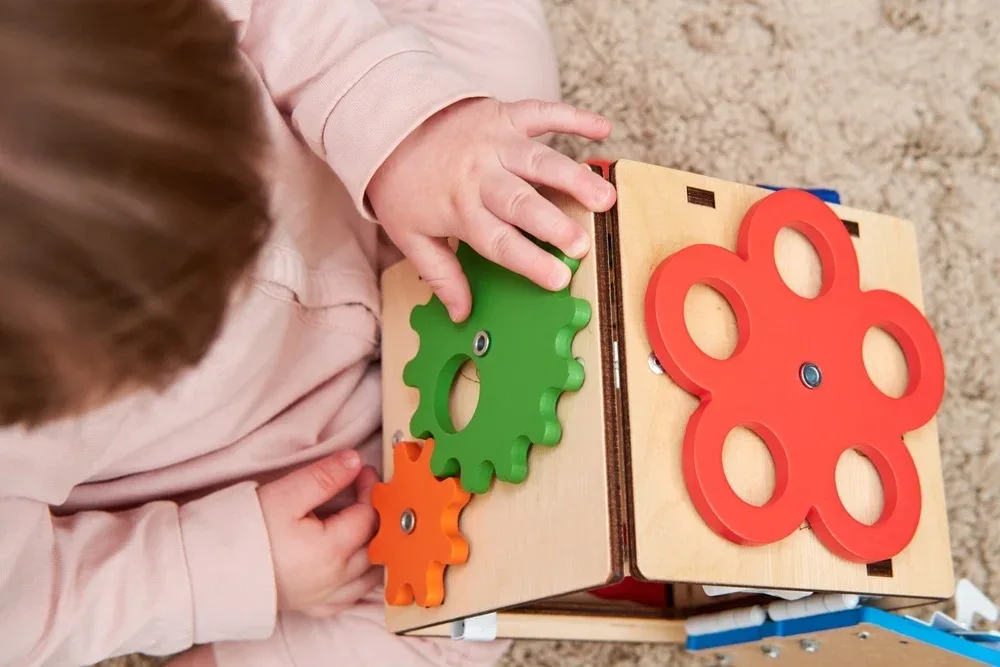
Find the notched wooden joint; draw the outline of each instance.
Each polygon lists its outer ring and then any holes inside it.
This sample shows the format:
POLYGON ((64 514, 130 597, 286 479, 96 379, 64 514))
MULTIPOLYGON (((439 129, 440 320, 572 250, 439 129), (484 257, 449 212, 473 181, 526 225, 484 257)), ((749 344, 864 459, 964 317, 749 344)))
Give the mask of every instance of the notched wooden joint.
POLYGON ((715 208, 715 195, 713 191, 705 190, 689 186, 687 188, 687 199, 688 203, 698 205, 715 208))
POLYGON ((853 221, 847 220, 841 220, 847 230, 850 236, 856 237, 860 237, 860 231, 858 223, 853 221))

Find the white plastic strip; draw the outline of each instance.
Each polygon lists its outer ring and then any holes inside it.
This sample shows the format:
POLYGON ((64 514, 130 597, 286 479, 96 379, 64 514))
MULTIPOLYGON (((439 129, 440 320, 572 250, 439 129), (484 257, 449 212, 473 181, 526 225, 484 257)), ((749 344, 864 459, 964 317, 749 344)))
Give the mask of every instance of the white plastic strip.
POLYGON ((720 586, 708 585, 704 585, 703 588, 707 596, 714 597, 734 593, 746 592, 744 593, 762 594, 787 600, 798 600, 813 594, 809 591, 784 590, 720 586))
POLYGON ((701 635, 762 625, 767 620, 767 614, 763 606, 757 606, 742 608, 721 612, 692 616, 685 621, 685 629, 688 635, 701 635))
POLYGON ((859 595, 836 594, 827 594, 823 595, 813 595, 796 601, 776 601, 768 605, 767 612, 772 620, 779 621, 810 616, 854 608, 858 606, 860 599, 859 595))
POLYGON ((494 641, 497 637, 497 613, 483 615, 455 621, 451 625, 450 631, 451 639, 461 641, 476 641, 485 642, 494 641))
POLYGON ((973 584, 967 579, 962 579, 957 582, 955 594, 956 621, 967 629, 973 626, 977 615, 991 623, 998 621, 998 606, 984 594, 973 584))

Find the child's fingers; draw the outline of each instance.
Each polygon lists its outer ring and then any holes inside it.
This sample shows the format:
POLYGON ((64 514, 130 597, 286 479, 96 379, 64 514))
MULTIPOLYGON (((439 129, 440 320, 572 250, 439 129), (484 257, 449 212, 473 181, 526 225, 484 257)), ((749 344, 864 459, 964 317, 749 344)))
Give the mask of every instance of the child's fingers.
POLYGON ((452 320, 456 322, 464 321, 468 316, 471 308, 471 295, 467 279, 455 255, 444 239, 437 239, 415 234, 407 237, 404 242, 399 244, 399 248, 410 260, 420 275, 446 307, 452 320))
POLYGON ((599 174, 593 172, 590 168, 547 146, 531 140, 524 140, 510 143, 499 148, 498 155, 503 166, 511 172, 531 183, 546 186, 570 195, 589 210, 603 212, 609 210, 614 203, 616 195, 614 187, 599 174))
POLYGON ((290 518, 297 519, 307 516, 316 508, 351 486, 362 468, 360 456, 356 452, 348 450, 314 462, 259 488, 258 495, 262 505, 270 511, 274 510, 290 518))
POLYGON ((316 618, 329 618, 335 616, 356 603, 381 584, 384 578, 382 568, 376 567, 369 570, 365 574, 337 590, 333 595, 328 603, 314 606, 303 612, 308 616, 316 618))
POLYGON ((346 584, 355 580, 363 575, 372 568, 368 553, 367 547, 362 547, 353 553, 346 562, 342 571, 341 581, 346 584))
POLYGON ((371 567, 365 572, 340 588, 334 593, 328 603, 332 605, 347 605, 355 603, 366 595, 383 582, 384 576, 383 567, 371 567))
POLYGON ((610 135, 612 123, 604 116, 580 109, 564 103, 535 100, 524 100, 504 105, 514 127, 531 138, 553 132, 578 135, 593 140, 601 140, 610 135))
POLYGON ((584 256, 590 248, 590 238, 581 226, 564 213, 550 201, 543 197, 529 184, 505 169, 497 168, 484 176, 481 185, 481 195, 484 205, 496 216, 529 233, 536 238, 554 245, 569 256, 576 258, 584 256))
POLYGON ((379 481, 378 474, 372 466, 364 466, 356 481, 357 493, 357 499, 359 503, 370 505, 372 504, 372 493, 375 486, 379 481))
POLYGON ((378 520, 377 514, 374 508, 369 504, 356 503, 323 520, 325 533, 328 539, 329 548, 343 554, 351 554, 365 546, 369 542, 376 532, 378 520))
POLYGON ((540 286, 552 290, 561 289, 568 285, 572 275, 566 264, 524 237, 517 228, 505 222, 484 207, 477 213, 472 214, 474 219, 466 221, 465 234, 468 238, 468 242, 485 258, 531 280, 540 286))

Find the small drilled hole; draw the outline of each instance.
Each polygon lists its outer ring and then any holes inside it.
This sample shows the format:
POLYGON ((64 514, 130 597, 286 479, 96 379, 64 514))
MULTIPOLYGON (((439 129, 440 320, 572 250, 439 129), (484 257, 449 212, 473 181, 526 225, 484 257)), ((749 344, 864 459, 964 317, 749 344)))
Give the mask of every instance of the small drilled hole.
POLYGON ((705 190, 688 186, 687 189, 687 197, 688 203, 712 208, 715 209, 715 195, 713 191, 705 190))
POLYGON ((858 223, 853 221, 847 220, 841 220, 847 230, 850 236, 856 237, 860 237, 860 231, 858 223))
POLYGON ((891 558, 873 563, 867 564, 867 572, 868 576, 872 577, 893 578, 893 568, 891 558))

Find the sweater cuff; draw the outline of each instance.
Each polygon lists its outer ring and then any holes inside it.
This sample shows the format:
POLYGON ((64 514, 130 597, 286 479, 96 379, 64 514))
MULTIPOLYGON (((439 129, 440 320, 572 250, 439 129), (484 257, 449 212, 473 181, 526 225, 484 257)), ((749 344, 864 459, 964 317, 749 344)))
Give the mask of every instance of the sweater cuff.
POLYGON ((239 639, 265 639, 273 633, 277 609, 277 597, 269 539, 254 482, 244 482, 184 505, 180 509, 180 526, 189 573, 193 602, 194 640, 196 644, 239 639))
POLYGON ((491 96, 487 91, 474 87, 460 74, 442 62, 436 54, 423 51, 407 51, 394 54, 377 63, 351 89, 333 109, 327 119, 323 132, 323 143, 327 161, 345 185, 358 211, 370 221, 375 221, 375 215, 366 198, 366 190, 373 175, 398 145, 427 119, 448 106, 465 99, 491 96))

